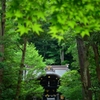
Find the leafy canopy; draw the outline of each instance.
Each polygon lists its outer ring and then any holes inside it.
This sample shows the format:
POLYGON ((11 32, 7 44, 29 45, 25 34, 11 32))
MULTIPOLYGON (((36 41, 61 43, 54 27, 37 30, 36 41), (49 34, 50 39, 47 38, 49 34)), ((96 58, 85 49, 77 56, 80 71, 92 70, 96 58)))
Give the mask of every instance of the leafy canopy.
POLYGON ((99 31, 100 29, 100 19, 99 21, 100 15, 100 11, 99 7, 100 1, 98 0, 87 0, 89 1, 85 0, 80 0, 82 1, 78 0, 77 1, 75 0, 58 0, 54 1, 56 0, 51 0, 48 4, 48 12, 50 12, 51 18, 50 20, 51 24, 50 29, 50 33, 51 33, 56 37, 57 37, 59 32, 60 36, 64 34, 64 32, 69 30, 73 30, 73 33, 76 34, 80 34, 84 37, 86 35, 91 35, 89 34, 90 32, 99 31))
POLYGON ((16 27, 16 31, 20 33, 22 35, 25 33, 27 33, 31 31, 36 32, 38 34, 40 33, 38 32, 43 32, 42 27, 41 29, 41 24, 37 21, 42 20, 46 20, 45 17, 45 0, 33 0, 35 1, 27 0, 20 0, 22 1, 18 0, 11 0, 7 1, 7 7, 6 18, 11 20, 15 22, 16 27))

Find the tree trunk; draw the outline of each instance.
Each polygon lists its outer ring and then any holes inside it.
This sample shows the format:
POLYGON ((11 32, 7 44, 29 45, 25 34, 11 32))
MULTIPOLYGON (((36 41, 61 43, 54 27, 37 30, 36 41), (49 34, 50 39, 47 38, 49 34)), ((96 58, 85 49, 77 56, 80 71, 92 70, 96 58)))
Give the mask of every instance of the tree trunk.
POLYGON ((96 71, 98 79, 99 85, 100 83, 100 64, 99 63, 100 59, 99 55, 98 46, 95 44, 92 45, 92 46, 94 53, 95 61, 96 67, 96 71))
MULTIPOLYGON (((96 68, 96 72, 98 80, 99 85, 100 87, 100 63, 99 65, 100 61, 100 59, 99 55, 100 57, 97 44, 94 44, 93 42, 92 46, 94 53, 95 62, 96 68)), ((99 92, 98 100, 100 100, 100 94, 99 92)))
MULTIPOLYGON (((0 37, 2 40, 3 43, 3 38, 5 31, 5 14, 6 4, 6 0, 1 0, 1 6, 2 4, 1 9, 2 12, 1 13, 0 28, 0 37)), ((4 46, 1 42, 0 44, 0 55, 1 53, 0 60, 0 66, 1 64, 0 69, 0 86, 2 84, 3 72, 3 67, 2 63, 3 63, 4 58, 3 54, 4 56, 4 46)), ((0 87, 0 100, 1 100, 2 96, 1 98, 2 89, 0 87)))
POLYGON ((84 96, 84 100, 92 100, 92 92, 88 89, 91 88, 91 83, 90 79, 89 68, 88 69, 89 64, 87 58, 87 54, 86 56, 87 52, 84 42, 82 38, 78 38, 76 39, 77 41, 77 45, 79 60, 80 68, 80 72, 81 78, 83 89, 84 96))
POLYGON ((61 65, 64 61, 64 49, 60 50, 60 55, 61 65))
POLYGON ((22 56, 20 66, 18 78, 17 88, 16 91, 15 100, 19 100, 20 92, 21 88, 21 84, 23 76, 23 71, 25 58, 26 48, 27 43, 27 39, 25 37, 24 39, 24 43, 22 51, 22 56))

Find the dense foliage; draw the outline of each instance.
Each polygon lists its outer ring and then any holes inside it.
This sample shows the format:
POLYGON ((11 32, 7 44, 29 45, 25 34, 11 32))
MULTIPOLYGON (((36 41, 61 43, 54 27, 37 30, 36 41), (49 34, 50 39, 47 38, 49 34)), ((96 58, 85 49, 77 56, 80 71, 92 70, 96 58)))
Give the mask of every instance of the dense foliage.
MULTIPOLYGON (((2 100, 10 100, 14 99, 16 91, 16 87, 18 79, 18 70, 20 69, 19 67, 22 54, 21 49, 22 49, 22 45, 18 43, 20 39, 19 35, 18 34, 14 35, 13 33, 11 37, 11 33, 10 35, 7 35, 8 39, 5 37, 6 38, 5 43, 6 43, 5 46, 5 63, 4 72, 3 83, 2 100)), ((29 44, 28 42, 26 49, 25 63, 25 67, 22 69, 24 70, 23 75, 23 79, 21 83, 21 89, 20 100, 25 99, 29 94, 31 98, 32 97, 35 95, 39 98, 41 98, 42 94, 44 90, 43 87, 40 86, 39 81, 38 81, 36 76, 41 75, 45 75, 44 68, 46 66, 44 62, 43 61, 42 55, 41 57, 38 53, 38 52, 34 46, 34 44, 29 44), (38 74, 39 73, 41 74, 38 74)))
POLYGON ((61 79, 61 85, 58 90, 63 95, 70 100, 78 99, 81 100, 82 98, 85 100, 93 100, 100 99, 100 59, 100 39, 99 41, 100 35, 100 8, 99 10, 100 1, 98 0, 58 0, 32 0, 34 1, 28 0, 1 0, 0 3, 0 43, 0 100, 20 100, 29 98, 29 96, 31 100, 35 94, 40 99, 44 90, 39 84, 36 77, 40 71, 44 76, 44 67, 46 66, 43 60, 48 64, 61 64, 70 63, 70 69, 75 71, 70 71, 65 74, 61 79), (24 80, 23 77, 23 71, 28 70, 29 74, 24 74, 24 80), (81 90, 83 90, 82 94, 85 94, 82 96, 80 96, 81 90), (36 50, 38 48, 39 52, 36 50), (74 92, 76 94, 74 97, 74 92), (38 55, 41 54, 42 56, 38 55))
POLYGON ((61 92, 64 96, 66 98, 69 100, 82 100, 83 98, 82 92, 82 88, 81 79, 79 73, 75 70, 71 71, 69 71, 64 74, 61 78, 61 85, 58 89, 58 92, 61 92))

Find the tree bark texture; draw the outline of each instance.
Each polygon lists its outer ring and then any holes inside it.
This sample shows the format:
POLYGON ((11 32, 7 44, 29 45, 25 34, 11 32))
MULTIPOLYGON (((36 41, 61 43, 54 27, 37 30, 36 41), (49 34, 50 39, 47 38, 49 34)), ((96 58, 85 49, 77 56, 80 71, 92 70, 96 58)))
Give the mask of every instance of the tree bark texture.
POLYGON ((21 88, 21 84, 23 76, 23 71, 25 58, 26 48, 27 43, 27 39, 25 37, 24 39, 24 43, 22 51, 22 56, 20 66, 18 78, 17 88, 16 91, 15 100, 19 100, 20 92, 21 88))
MULTIPOLYGON (((94 53, 95 62, 96 68, 96 72, 98 80, 99 85, 100 87, 100 58, 99 55, 100 57, 99 52, 98 49, 99 51, 98 46, 98 45, 94 43, 93 42, 92 46, 94 53)), ((98 100, 100 100, 100 94, 99 92, 98 100)))
POLYGON ((100 56, 99 58, 100 54, 99 56, 98 46, 95 44, 92 45, 92 46, 94 53, 95 62, 96 66, 96 71, 98 79, 99 85, 100 83, 100 56))
POLYGON ((91 84, 89 70, 88 66, 89 68, 89 63, 87 59, 87 52, 84 42, 85 41, 81 38, 78 37, 76 38, 77 42, 78 56, 79 57, 80 71, 81 79, 83 88, 84 100, 92 100, 92 92, 88 89, 91 88, 91 84))
POLYGON ((60 55, 61 65, 64 61, 64 49, 60 50, 60 55))
MULTIPOLYGON (((5 33, 5 14, 6 4, 6 0, 1 0, 1 13, 0 11, 1 15, 1 16, 0 20, 1 18, 0 23, 0 38, 2 39, 2 43, 0 43, 0 55, 1 53, 0 59, 0 63, 2 64, 0 64, 1 65, 2 65, 4 58, 3 54, 4 56, 4 45, 2 44, 3 42, 3 37, 5 33)), ((1 85, 2 85, 3 71, 3 67, 1 66, 0 65, 0 85, 1 85)), ((2 97, 1 98, 2 90, 3 89, 0 88, 0 100, 2 97)), ((0 86, 1 87, 2 87, 2 86, 0 86)))

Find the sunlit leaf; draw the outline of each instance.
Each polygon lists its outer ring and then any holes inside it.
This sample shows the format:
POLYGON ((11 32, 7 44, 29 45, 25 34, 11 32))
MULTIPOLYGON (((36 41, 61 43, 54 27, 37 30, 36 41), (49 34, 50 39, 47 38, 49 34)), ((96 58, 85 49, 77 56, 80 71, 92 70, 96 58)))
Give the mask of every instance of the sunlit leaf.
POLYGON ((48 29, 50 29, 49 33, 57 34, 56 33, 58 32, 58 28, 56 26, 52 26, 48 29))
POLYGON ((22 12, 20 10, 16 10, 18 11, 15 11, 15 16, 19 18, 22 18, 23 16, 22 12))
POLYGON ((21 33, 19 34, 22 35, 26 33, 28 33, 29 29, 29 28, 24 26, 24 25, 19 24, 18 27, 17 32, 21 33))
POLYGON ((9 12, 6 12, 6 18, 12 18, 13 14, 10 10, 9 12))
POLYGON ((37 14, 38 19, 42 18, 45 22, 46 19, 44 15, 44 12, 40 11, 38 11, 37 14))
POLYGON ((87 30, 85 30, 81 32, 81 36, 84 37, 85 35, 90 36, 89 31, 90 30, 85 29, 87 30))
POLYGON ((37 32, 35 33, 39 34, 39 32, 43 32, 43 29, 42 29, 40 24, 36 23, 34 23, 32 27, 33 32, 37 32))
POLYGON ((87 6, 86 4, 86 8, 88 11, 91 10, 93 11, 94 10, 94 6, 92 4, 88 4, 87 6))
POLYGON ((85 25, 89 22, 88 21, 86 17, 83 17, 83 22, 85 25))
POLYGON ((75 24, 75 22, 73 21, 67 21, 68 26, 71 26, 69 27, 74 28, 75 24))
POLYGON ((66 23, 66 16, 63 14, 58 14, 57 17, 59 23, 64 24, 66 23))

